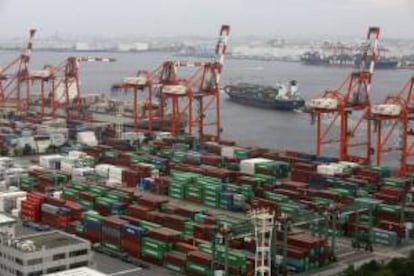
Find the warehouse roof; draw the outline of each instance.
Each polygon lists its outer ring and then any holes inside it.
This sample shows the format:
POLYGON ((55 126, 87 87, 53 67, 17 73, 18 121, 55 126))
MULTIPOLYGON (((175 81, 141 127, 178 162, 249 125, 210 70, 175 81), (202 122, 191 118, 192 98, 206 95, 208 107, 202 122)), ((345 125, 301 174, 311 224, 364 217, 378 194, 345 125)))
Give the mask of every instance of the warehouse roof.
POLYGON ((64 271, 60 272, 52 273, 50 274, 46 274, 46 276, 104 276, 108 275, 87 267, 80 267, 82 268, 78 268, 64 271))
POLYGON ((88 241, 79 238, 75 236, 59 231, 52 231, 48 232, 20 237, 17 239, 22 242, 29 241, 33 242, 37 250, 40 250, 43 246, 47 249, 53 249, 61 247, 83 243, 88 241))
POLYGON ((16 220, 15 219, 4 214, 0 213, 0 226, 6 224, 12 224, 16 222, 16 220))

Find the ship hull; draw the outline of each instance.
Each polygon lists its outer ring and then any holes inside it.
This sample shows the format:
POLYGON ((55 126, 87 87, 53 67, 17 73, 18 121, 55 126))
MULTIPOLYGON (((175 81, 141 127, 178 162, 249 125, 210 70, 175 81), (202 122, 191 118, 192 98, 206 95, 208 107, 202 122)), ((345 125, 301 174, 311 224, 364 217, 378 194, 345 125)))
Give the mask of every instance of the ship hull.
POLYGON ((272 100, 256 98, 246 97, 241 96, 232 94, 228 94, 231 101, 245 105, 263 108, 270 109, 281 110, 286 111, 290 111, 301 108, 305 105, 305 101, 303 100, 272 100))

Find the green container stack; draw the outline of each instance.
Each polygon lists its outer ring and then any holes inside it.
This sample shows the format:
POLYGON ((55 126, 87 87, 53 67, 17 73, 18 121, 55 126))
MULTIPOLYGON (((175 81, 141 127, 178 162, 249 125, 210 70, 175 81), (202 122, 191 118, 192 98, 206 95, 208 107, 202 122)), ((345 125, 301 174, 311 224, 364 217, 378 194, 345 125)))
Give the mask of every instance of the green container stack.
POLYGON ((147 237, 143 237, 142 240, 141 250, 141 254, 144 256, 148 256, 156 259, 161 260, 163 259, 165 253, 172 250, 172 245, 168 243, 154 239, 147 237))
POLYGON ((73 180, 71 180, 70 183, 70 187, 79 191, 86 191, 88 188, 89 187, 77 181, 73 180))
POLYGON ((391 177, 392 172, 390 167, 382 166, 372 165, 368 165, 370 166, 366 166, 370 169, 376 171, 380 174, 381 178, 386 178, 391 177))
MULTIPOLYGON (((245 273, 247 269, 247 256, 244 252, 232 249, 231 249, 229 250, 228 251, 228 259, 229 265, 236 267, 243 273, 245 273)), ((223 263, 225 262, 226 254, 226 248, 223 246, 216 246, 216 249, 214 253, 214 259, 219 261, 223 263)))
POLYGON ((383 202, 381 205, 380 203, 377 210, 380 212, 391 214, 395 216, 396 217, 400 217, 402 214, 402 210, 401 206, 385 204, 383 202))
POLYGON ((145 163, 149 163, 150 161, 148 157, 141 155, 131 155, 130 158, 129 162, 132 164, 145 163))
POLYGON ((191 221, 186 221, 184 224, 184 229, 183 233, 185 237, 186 236, 193 237, 194 235, 195 222, 191 221))
POLYGON ((69 188, 63 188, 62 194, 64 198, 74 200, 78 200, 78 197, 79 191, 73 188, 67 187, 69 188))
POLYGON ((234 148, 234 157, 240 160, 248 159, 250 157, 248 156, 249 150, 240 148, 236 148, 235 150, 234 148))
POLYGON ((103 155, 106 158, 114 159, 118 158, 118 152, 114 150, 106 150, 103 155))
POLYGON ((173 155, 173 153, 174 153, 172 149, 161 149, 157 152, 157 156, 158 155, 162 157, 170 159, 173 155))
POLYGON ((174 162, 175 162, 179 163, 184 162, 186 154, 185 152, 181 151, 175 151, 173 154, 172 158, 170 159, 174 162))
POLYGON ((213 272, 209 266, 203 265, 189 261, 187 261, 186 264, 186 270, 190 272, 196 273, 198 275, 203 275, 208 276, 213 275, 213 272))
POLYGON ((355 198, 355 202, 359 207, 364 208, 370 209, 374 211, 375 211, 382 202, 381 200, 365 197, 355 198))
POLYGON ((55 185, 61 186, 62 185, 68 181, 68 177, 65 175, 57 173, 53 173, 55 174, 49 173, 51 174, 46 174, 46 175, 49 179, 55 183, 55 185))
POLYGON ((37 185, 37 178, 31 177, 20 177, 20 179, 19 184, 21 189, 27 191, 31 191, 36 189, 37 185))
POLYGON ((299 216, 300 216, 302 208, 294 202, 286 203, 287 202, 282 202, 278 204, 278 212, 286 214, 294 219, 299 216))
MULTIPOLYGON (((387 186, 389 186, 395 188, 401 189, 405 189, 407 184, 407 179, 405 178, 386 178, 384 179, 383 180, 383 184, 387 186)), ((408 181, 410 181, 409 179, 408 181)))
POLYGON ((88 187, 88 188, 87 192, 95 196, 100 197, 104 196, 106 194, 107 190, 106 188, 97 186, 92 186, 88 187))
POLYGON ((204 197, 203 201, 204 205, 211 207, 215 207, 216 208, 220 206, 220 194, 223 189, 223 185, 220 183, 209 183, 204 186, 204 197))
POLYGON ((373 243, 376 243, 388 246, 396 246, 399 244, 400 240, 397 233, 393 231, 388 231, 381 229, 376 228, 372 228, 371 233, 371 239, 373 243))
MULTIPOLYGON (((165 259, 163 266, 172 271, 176 273, 183 274, 185 274, 185 267, 183 266, 179 266, 170 262, 169 262, 166 260, 165 259)), ((185 259, 187 254, 177 251, 174 250, 167 253, 170 255, 174 255, 181 259, 185 259)))
POLYGON ((162 228, 163 226, 159 224, 144 220, 142 220, 140 221, 138 226, 139 226, 147 230, 156 229, 162 228))
POLYGON ((290 199, 287 196, 279 194, 277 194, 273 192, 265 191, 264 194, 264 198, 269 200, 281 203, 284 202, 286 202, 290 199))
POLYGON ((94 211, 87 211, 83 213, 83 221, 91 221, 99 223, 102 223, 103 218, 98 212, 94 211))

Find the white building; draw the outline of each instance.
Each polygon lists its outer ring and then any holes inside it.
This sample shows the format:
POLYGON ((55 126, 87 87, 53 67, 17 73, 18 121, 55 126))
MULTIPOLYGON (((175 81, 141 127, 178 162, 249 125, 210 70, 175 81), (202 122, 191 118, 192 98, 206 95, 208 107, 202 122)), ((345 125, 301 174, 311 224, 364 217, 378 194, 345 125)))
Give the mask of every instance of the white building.
POLYGON ((0 242, 0 276, 38 276, 67 270, 82 267, 89 266, 92 264, 93 254, 91 250, 91 242, 60 231, 49 232, 25 236, 14 239, 2 239, 0 242))

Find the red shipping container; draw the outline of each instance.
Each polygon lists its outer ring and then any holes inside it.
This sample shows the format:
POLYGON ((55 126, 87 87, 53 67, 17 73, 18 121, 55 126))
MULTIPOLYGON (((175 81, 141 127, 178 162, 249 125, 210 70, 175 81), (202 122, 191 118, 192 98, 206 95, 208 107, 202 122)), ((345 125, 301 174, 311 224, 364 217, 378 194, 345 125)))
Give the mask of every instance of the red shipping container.
POLYGON ((187 253, 194 251, 197 251, 198 249, 197 247, 190 244, 185 243, 181 242, 177 242, 175 245, 175 249, 182 252, 187 253))

